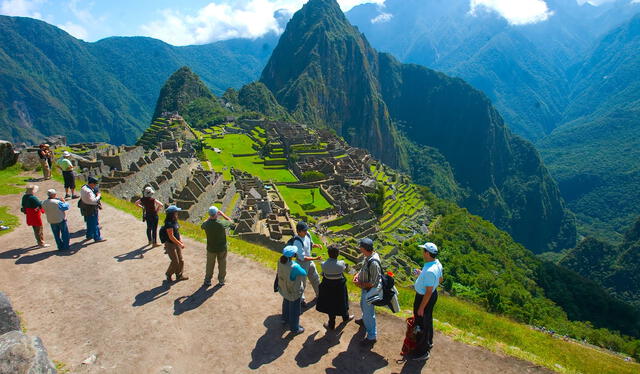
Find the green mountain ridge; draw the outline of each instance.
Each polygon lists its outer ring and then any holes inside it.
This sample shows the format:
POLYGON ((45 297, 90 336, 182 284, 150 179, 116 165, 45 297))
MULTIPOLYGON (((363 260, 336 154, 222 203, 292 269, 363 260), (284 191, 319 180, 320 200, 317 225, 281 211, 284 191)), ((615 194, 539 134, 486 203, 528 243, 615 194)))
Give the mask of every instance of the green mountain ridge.
POLYGON ((119 37, 109 38, 93 43, 87 43, 74 38, 63 31, 44 22, 28 18, 0 16, 0 138, 15 141, 39 142, 43 136, 59 134, 66 135, 71 142, 90 141, 106 141, 116 144, 132 144, 142 132, 151 118, 162 83, 178 68, 187 65, 202 76, 204 81, 213 92, 221 93, 229 87, 238 87, 257 78, 276 41, 276 35, 270 35, 254 40, 232 40, 199 46, 175 47, 155 39, 140 37, 119 37))
POLYGON ((572 247, 575 242, 575 224, 572 216, 565 208, 557 188, 531 144, 511 134, 487 98, 460 79, 454 79, 417 65, 403 65, 390 55, 377 53, 348 21, 334 0, 310 0, 290 21, 260 79, 274 94, 277 100, 301 122, 334 129, 353 145, 366 148, 385 163, 409 171, 418 183, 434 182, 433 178, 422 178, 416 171, 424 169, 424 158, 407 155, 407 148, 427 149, 431 160, 439 160, 426 169, 440 176, 434 185, 437 190, 445 191, 473 213, 486 217, 527 247, 538 252, 572 247))

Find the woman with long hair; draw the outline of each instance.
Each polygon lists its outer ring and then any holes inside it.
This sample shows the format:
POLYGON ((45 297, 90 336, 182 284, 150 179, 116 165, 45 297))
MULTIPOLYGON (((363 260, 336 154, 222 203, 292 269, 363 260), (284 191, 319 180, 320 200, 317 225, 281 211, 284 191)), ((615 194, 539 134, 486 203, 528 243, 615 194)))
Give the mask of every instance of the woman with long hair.
POLYGON ((176 281, 186 280, 189 278, 183 275, 184 263, 181 250, 185 248, 180 236, 177 214, 181 209, 174 205, 170 205, 166 210, 166 216, 163 228, 166 230, 167 238, 165 245, 165 250, 171 261, 166 273, 167 282, 172 282, 172 274, 176 275, 176 281))

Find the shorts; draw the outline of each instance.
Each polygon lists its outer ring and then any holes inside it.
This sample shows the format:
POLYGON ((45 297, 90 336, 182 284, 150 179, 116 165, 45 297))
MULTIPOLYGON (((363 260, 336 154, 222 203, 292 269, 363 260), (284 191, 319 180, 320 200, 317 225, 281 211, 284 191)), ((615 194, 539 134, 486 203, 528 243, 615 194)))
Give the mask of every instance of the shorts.
POLYGON ((64 186, 65 190, 67 188, 74 189, 76 188, 74 175, 72 171, 63 171, 64 186))

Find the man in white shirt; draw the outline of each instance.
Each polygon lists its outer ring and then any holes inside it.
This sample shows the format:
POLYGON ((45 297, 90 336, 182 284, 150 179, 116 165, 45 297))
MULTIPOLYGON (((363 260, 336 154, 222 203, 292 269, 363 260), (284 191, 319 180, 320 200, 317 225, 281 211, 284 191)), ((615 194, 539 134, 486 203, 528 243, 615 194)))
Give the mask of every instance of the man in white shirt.
POLYGON ((92 239, 96 242, 101 242, 106 240, 101 237, 100 228, 98 222, 98 211, 101 197, 100 193, 95 194, 94 190, 96 189, 98 180, 89 176, 87 184, 82 187, 80 196, 81 200, 81 210, 85 219, 87 228, 86 233, 86 239, 92 239))
POLYGON ((433 322, 432 313, 438 297, 437 286, 443 282, 443 268, 440 262, 436 258, 438 254, 438 247, 433 243, 428 242, 417 247, 423 249, 423 256, 425 263, 422 269, 414 272, 419 275, 414 285, 416 293, 414 300, 414 315, 416 326, 419 326, 421 330, 416 343, 416 347, 410 357, 411 359, 421 361, 426 360, 430 358, 430 351, 433 345, 433 322))
MULTIPOLYGON (((300 221, 296 226, 297 235, 293 239, 293 245, 297 247, 297 261, 307 273, 307 277, 304 281, 304 285, 306 288, 306 281, 308 277, 316 296, 316 299, 319 294, 319 290, 320 278, 315 265, 314 261, 323 259, 320 256, 312 257, 311 250, 313 248, 320 248, 321 245, 313 243, 311 237, 308 232, 308 225, 304 222, 300 221)), ((302 308, 306 307, 306 303, 303 294, 302 299, 302 308)))

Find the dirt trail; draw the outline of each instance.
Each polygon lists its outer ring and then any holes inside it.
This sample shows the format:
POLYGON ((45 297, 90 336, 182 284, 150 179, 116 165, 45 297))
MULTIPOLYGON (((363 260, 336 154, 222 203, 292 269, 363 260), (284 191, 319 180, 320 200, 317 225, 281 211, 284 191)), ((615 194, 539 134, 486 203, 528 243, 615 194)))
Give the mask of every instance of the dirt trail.
MULTIPOLYGON (((0 239, 0 290, 8 294, 17 310, 21 312, 29 332, 42 338, 52 358, 64 362, 72 373, 159 373, 164 368, 171 373, 421 373, 539 373, 547 371, 524 361, 498 355, 484 349, 465 345, 437 333, 431 360, 422 364, 395 364, 405 331, 401 319, 382 315, 379 319, 379 341, 371 352, 359 348, 358 342, 364 332, 351 322, 339 333, 326 333, 322 325, 326 318, 314 310, 307 310, 301 317, 301 324, 307 329, 304 334, 292 338, 279 322, 280 297, 272 292, 273 272, 250 260, 233 254, 228 259, 228 284, 222 287, 200 288, 204 274, 205 253, 204 244, 186 239, 185 272, 192 279, 167 287, 162 284, 168 259, 161 247, 151 249, 145 245, 144 222, 106 205, 100 219, 107 242, 83 245, 84 223, 74 200, 69 215, 69 225, 72 236, 72 250, 61 255, 56 251, 49 226, 45 226, 45 237, 51 248, 35 249, 32 230, 24 224, 0 239), (81 364, 93 354, 98 357, 94 364, 81 364)), ((18 196, 0 196, 0 205, 10 206, 13 213, 20 216, 18 196)), ((49 187, 61 188, 57 182, 40 182, 40 198, 49 187)), ((352 311, 359 316, 359 307, 352 305, 352 311)))

